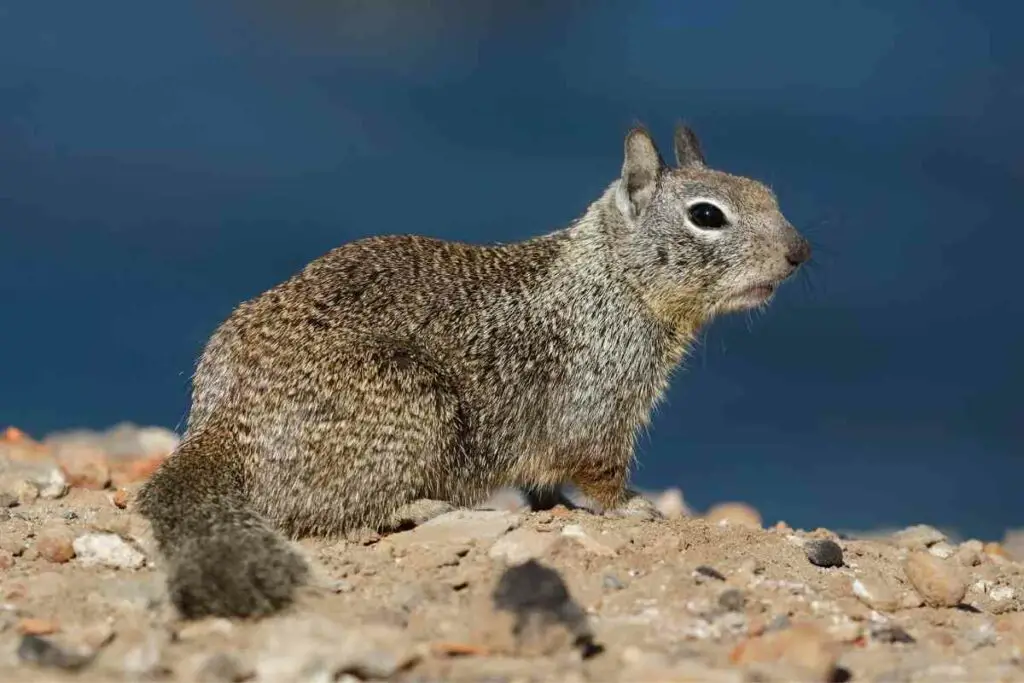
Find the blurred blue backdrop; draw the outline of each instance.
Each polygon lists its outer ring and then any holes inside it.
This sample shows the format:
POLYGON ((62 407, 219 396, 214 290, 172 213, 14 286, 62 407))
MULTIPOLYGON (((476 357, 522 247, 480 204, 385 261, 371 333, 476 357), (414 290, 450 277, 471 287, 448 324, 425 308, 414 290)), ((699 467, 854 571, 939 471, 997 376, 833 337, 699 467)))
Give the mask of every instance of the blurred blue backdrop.
POLYGON ((1018 39, 1024 4, 970 0, 896 1, 540 2, 240 1, 157 3, 0 0, 0 290, 3 300, 0 420, 36 434, 75 426, 105 427, 122 420, 179 427, 187 409, 190 372, 206 338, 238 302, 272 286, 336 244, 374 233, 410 232, 480 242, 517 240, 561 226, 579 214, 619 171, 622 135, 634 120, 649 124, 668 156, 672 123, 681 116, 695 125, 712 165, 763 179, 775 187, 787 215, 812 238, 818 251, 809 277, 785 287, 766 316, 723 320, 710 328, 642 443, 637 482, 648 487, 679 485, 698 509, 725 498, 750 501, 767 517, 804 527, 861 528, 923 521, 990 538, 1024 522, 1024 419, 1020 274, 1024 264, 1024 43, 1018 39))

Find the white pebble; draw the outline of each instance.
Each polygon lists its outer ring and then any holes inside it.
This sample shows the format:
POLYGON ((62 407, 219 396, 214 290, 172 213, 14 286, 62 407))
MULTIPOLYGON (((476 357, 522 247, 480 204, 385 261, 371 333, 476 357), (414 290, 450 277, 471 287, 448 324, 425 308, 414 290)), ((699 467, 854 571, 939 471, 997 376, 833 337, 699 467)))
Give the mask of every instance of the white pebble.
POLYGON ((74 540, 73 545, 77 558, 85 565, 100 565, 117 568, 140 568, 145 562, 145 557, 115 534, 97 533, 80 536, 74 540))

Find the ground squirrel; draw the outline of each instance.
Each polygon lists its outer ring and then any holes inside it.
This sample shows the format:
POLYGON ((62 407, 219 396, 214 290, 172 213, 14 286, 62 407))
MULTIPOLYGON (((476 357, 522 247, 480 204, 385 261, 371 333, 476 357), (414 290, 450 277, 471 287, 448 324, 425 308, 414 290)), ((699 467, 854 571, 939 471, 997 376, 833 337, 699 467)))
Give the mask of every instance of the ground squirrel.
POLYGON ((210 338, 194 375, 191 413, 182 443, 139 492, 138 509, 149 520, 166 564, 171 600, 183 616, 259 616, 287 605, 310 571, 285 538, 387 526, 405 507, 427 501, 474 506, 499 486, 540 487, 571 483, 608 513, 649 506, 627 483, 636 438, 700 327, 717 314, 762 306, 811 253, 807 242, 784 217, 771 190, 759 182, 708 168, 694 132, 679 124, 674 139, 676 166, 666 165, 647 131, 639 126, 626 135, 621 175, 568 227, 518 243, 483 246, 412 236, 371 237, 348 243, 315 260, 290 279, 238 307, 210 338))

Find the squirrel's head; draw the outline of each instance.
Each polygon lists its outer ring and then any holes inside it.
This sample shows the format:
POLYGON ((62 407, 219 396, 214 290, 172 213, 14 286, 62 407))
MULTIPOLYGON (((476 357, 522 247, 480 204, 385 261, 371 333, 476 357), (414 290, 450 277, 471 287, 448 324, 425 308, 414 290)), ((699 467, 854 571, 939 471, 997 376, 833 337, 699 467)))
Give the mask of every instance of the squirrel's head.
POLYGON ((650 304, 661 313, 672 318, 707 319, 718 313, 748 309, 767 304, 778 286, 810 258, 810 245, 784 217, 771 190, 761 182, 708 168, 695 133, 680 123, 674 137, 676 166, 666 165, 649 134, 641 128, 631 130, 625 139, 625 157, 620 179, 615 190, 615 206, 623 219, 615 233, 617 255, 650 304))

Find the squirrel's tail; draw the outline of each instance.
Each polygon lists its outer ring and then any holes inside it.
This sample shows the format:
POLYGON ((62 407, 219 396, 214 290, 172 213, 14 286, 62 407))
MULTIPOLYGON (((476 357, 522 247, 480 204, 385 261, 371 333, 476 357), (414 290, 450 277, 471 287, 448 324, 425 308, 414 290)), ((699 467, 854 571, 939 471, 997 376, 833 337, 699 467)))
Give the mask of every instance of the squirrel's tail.
POLYGON ((281 609, 292 601, 296 587, 307 579, 308 567, 283 538, 250 508, 245 495, 233 439, 214 427, 205 425, 189 435, 140 490, 137 501, 137 510, 150 521, 159 549, 165 560, 171 601, 185 618, 212 616, 241 617, 264 615, 281 609))

